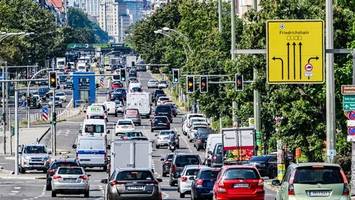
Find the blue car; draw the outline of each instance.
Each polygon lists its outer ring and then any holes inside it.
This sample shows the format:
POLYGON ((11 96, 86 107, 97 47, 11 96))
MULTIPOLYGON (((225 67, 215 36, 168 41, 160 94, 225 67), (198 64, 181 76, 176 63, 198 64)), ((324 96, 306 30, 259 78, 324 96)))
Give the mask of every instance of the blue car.
POLYGON ((191 188, 191 199, 194 200, 199 200, 210 199, 212 200, 213 196, 213 187, 218 175, 220 168, 211 168, 207 167, 209 168, 202 168, 197 174, 195 179, 192 183, 191 188))

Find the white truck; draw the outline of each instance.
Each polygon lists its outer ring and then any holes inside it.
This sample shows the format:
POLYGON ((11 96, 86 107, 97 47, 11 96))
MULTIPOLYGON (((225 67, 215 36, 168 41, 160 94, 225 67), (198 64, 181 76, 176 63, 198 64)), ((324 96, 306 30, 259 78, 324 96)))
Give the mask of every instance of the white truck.
POLYGON ((153 170, 152 153, 152 142, 145 140, 118 140, 111 143, 111 152, 110 175, 115 169, 120 168, 149 168, 153 170))
POLYGON ((64 69, 66 64, 66 58, 64 57, 60 57, 56 58, 56 68, 59 69, 64 69))
POLYGON ((137 57, 132 55, 128 55, 127 57, 126 55, 126 67, 130 68, 134 66, 135 66, 135 65, 137 61, 137 57))
POLYGON ((138 109, 141 116, 145 116, 149 118, 151 111, 150 93, 146 92, 134 92, 130 93, 127 93, 127 103, 126 108, 134 108, 138 109))

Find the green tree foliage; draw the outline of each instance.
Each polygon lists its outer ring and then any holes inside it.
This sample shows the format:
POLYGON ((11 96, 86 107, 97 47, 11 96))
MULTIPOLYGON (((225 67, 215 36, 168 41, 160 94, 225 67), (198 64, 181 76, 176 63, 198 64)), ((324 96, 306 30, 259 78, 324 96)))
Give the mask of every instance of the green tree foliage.
MULTIPOLYGON (((170 63, 174 68, 180 67, 184 73, 197 74, 229 74, 232 81, 235 73, 243 74, 245 80, 253 80, 253 67, 258 70, 259 79, 251 84, 246 84, 244 92, 236 92, 231 84, 219 85, 209 84, 209 94, 200 94, 196 92, 192 97, 199 99, 202 109, 208 116, 217 117, 231 116, 231 102, 236 101, 238 106, 237 115, 243 126, 247 124, 248 118, 253 116, 253 88, 258 89, 261 94, 262 106, 261 110, 262 130, 265 147, 269 152, 276 150, 276 140, 280 139, 287 144, 291 151, 298 147, 302 148, 305 155, 310 161, 324 161, 326 132, 326 99, 325 84, 315 85, 266 85, 266 63, 265 56, 256 55, 252 56, 239 56, 234 60, 230 60, 230 8, 227 3, 223 3, 223 32, 219 33, 216 1, 178 0, 170 4, 135 26, 132 30, 130 40, 131 45, 147 62, 156 63, 170 63), (165 26, 175 29, 187 36, 188 40, 175 36, 175 40, 159 35, 154 34, 154 31, 165 26), (186 61, 183 44, 190 43, 192 51, 188 53, 188 63, 186 61), (283 117, 281 124, 276 130, 275 116, 283 117)), ((241 19, 236 20, 236 34, 237 48, 253 49, 266 48, 266 21, 272 19, 325 19, 325 0, 310 0, 306 1, 294 0, 262 0, 260 4, 261 8, 259 11, 251 10, 241 19)), ((346 140, 346 131, 344 114, 341 107, 340 85, 351 83, 351 61, 349 56, 340 55, 335 58, 336 102, 337 149, 339 154, 338 159, 344 166, 348 166, 349 160, 350 147, 346 140)), ((339 1, 334 6, 334 43, 336 48, 355 48, 355 24, 354 7, 351 1, 339 1)))

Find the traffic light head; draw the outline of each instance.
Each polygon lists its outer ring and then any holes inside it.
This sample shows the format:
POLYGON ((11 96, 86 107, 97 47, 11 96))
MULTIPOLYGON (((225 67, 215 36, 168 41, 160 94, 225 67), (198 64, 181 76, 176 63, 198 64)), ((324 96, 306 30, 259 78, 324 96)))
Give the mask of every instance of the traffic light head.
POLYGON ((187 93, 193 93, 195 88, 194 87, 194 77, 192 76, 187 76, 187 82, 186 80, 187 84, 187 93))
POLYGON ((178 83, 179 81, 179 69, 173 69, 173 83, 178 83))
POLYGON ((203 93, 207 93, 208 91, 208 77, 206 76, 201 76, 200 81, 200 92, 203 93))
POLYGON ((50 73, 49 71, 49 87, 53 89, 56 89, 57 87, 57 75, 55 71, 51 71, 50 73))
POLYGON ((125 68, 121 68, 120 73, 121 81, 125 81, 126 79, 126 69, 125 68))
POLYGON ((236 91, 243 91, 244 87, 243 82, 243 76, 238 74, 236 74, 235 77, 235 87, 236 91))

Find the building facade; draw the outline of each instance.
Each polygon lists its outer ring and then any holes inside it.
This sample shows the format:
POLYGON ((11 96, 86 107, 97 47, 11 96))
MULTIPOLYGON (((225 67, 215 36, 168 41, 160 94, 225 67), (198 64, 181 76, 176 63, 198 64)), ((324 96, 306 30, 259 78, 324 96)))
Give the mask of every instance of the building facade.
POLYGON ((68 5, 82 10, 87 14, 90 19, 94 21, 98 21, 99 15, 100 0, 69 0, 68 5))
POLYGON ((119 26, 120 28, 119 9, 119 3, 115 0, 103 0, 100 2, 99 9, 99 14, 98 21, 100 28, 108 33, 109 37, 113 38, 112 39, 111 43, 112 42, 116 43, 120 41, 119 32, 120 34, 119 26))

